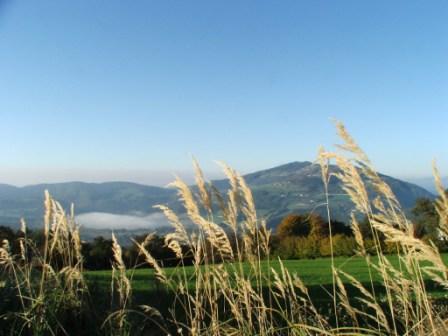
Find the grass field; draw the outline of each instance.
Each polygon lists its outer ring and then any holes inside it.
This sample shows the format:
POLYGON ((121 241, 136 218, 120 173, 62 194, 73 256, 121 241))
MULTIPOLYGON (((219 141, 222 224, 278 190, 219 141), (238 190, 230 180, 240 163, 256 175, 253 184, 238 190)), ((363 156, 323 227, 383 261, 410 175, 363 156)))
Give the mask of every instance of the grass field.
MULTIPOLYGON (((319 258, 317 259, 289 260, 282 261, 286 268, 293 274, 297 274, 311 291, 311 293, 319 293, 323 287, 329 288, 332 285, 331 258, 319 258)), ((132 280, 132 287, 135 292, 142 295, 160 289, 160 285, 158 285, 154 275, 154 270, 149 268, 142 268, 128 271, 128 275, 132 280)), ((336 267, 353 276, 362 283, 370 283, 369 270, 364 258, 354 257, 349 258, 345 257, 338 257, 334 259, 336 267)), ((100 271, 87 271, 85 274, 88 282, 93 282, 103 289, 109 288, 112 274, 111 270, 102 270, 100 271)), ((181 275, 184 271, 191 280, 190 283, 193 287, 193 266, 186 266, 183 271, 180 267, 165 268, 166 274, 170 277, 175 277, 181 275)), ((272 260, 270 261, 262 261, 261 268, 265 273, 270 266, 279 272, 280 268, 278 260, 272 260)), ((437 287, 428 282, 428 289, 434 296, 438 296, 445 291, 439 291, 437 287)), ((394 266, 399 267, 398 256, 389 256, 389 260, 394 266)), ((371 269, 374 281, 380 281, 381 277, 378 273, 371 269)), ((242 266, 245 272, 250 272, 249 265, 243 262, 242 266)), ((448 263, 448 253, 443 255, 444 262, 448 263)), ((226 267, 230 269, 234 266, 239 265, 233 264, 226 267)), ((377 258, 373 257, 371 261, 375 262, 377 258)))

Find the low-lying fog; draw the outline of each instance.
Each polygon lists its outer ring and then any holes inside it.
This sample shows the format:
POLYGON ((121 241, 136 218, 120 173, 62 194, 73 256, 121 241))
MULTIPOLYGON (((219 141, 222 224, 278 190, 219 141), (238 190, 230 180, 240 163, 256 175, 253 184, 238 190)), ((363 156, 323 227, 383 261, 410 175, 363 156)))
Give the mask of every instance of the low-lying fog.
POLYGON ((168 226, 169 224, 165 217, 162 213, 156 213, 148 215, 123 215, 99 212, 93 212, 82 214, 76 216, 76 222, 84 227, 96 229, 130 229, 128 230, 137 229, 155 229, 168 226))

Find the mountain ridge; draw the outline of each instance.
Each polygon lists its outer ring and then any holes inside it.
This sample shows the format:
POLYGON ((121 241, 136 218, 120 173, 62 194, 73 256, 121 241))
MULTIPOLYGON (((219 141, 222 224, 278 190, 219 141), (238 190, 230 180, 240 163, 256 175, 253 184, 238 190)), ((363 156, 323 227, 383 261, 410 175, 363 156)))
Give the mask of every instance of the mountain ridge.
MULTIPOLYGON (((94 182, 71 181, 59 183, 47 183, 17 187, 6 184, 0 184, 0 225, 17 226, 20 218, 24 217, 32 226, 39 226, 43 213, 43 193, 46 188, 66 209, 74 202, 77 214, 99 213, 120 215, 147 216, 155 213, 154 204, 167 204, 179 212, 181 208, 177 200, 175 189, 146 185, 126 181, 94 182)), ((252 189, 257 209, 260 215, 267 218, 269 225, 273 227, 287 214, 313 211, 322 215, 326 215, 325 198, 319 165, 306 161, 295 161, 244 175, 246 182, 252 189)), ((411 208, 418 197, 435 197, 430 192, 414 184, 381 174, 385 180, 396 194, 405 209, 411 208)), ((330 208, 334 219, 347 220, 353 205, 343 193, 340 182, 332 178, 329 185, 330 208)), ((227 180, 221 179, 211 181, 221 191, 225 190, 229 185, 227 180)), ((334 165, 329 167, 333 172, 337 169, 334 165)))

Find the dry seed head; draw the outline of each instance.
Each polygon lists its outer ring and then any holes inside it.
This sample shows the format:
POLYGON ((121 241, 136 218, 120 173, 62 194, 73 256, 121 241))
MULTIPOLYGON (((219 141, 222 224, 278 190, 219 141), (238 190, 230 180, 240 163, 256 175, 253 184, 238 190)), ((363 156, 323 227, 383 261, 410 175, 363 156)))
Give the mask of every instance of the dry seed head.
POLYGON ((433 164, 433 174, 434 176, 436 189, 439 197, 436 201, 436 209, 439 216, 439 230, 443 233, 445 237, 448 237, 448 194, 443 185, 441 179, 440 174, 438 170, 435 161, 433 164))
POLYGON ((83 257, 82 256, 82 243, 80 238, 79 227, 76 227, 72 233, 72 239, 76 257, 78 261, 81 261, 83 257))
POLYGON ((226 164, 222 162, 217 162, 221 167, 225 175, 228 179, 230 184, 230 188, 227 193, 228 195, 228 203, 227 207, 223 206, 224 209, 226 209, 223 213, 225 217, 227 224, 232 227, 233 230, 236 230, 238 214, 238 206, 237 206, 239 199, 239 187, 238 176, 237 172, 226 164))
POLYGON ((161 205, 157 205, 154 207, 160 209, 168 220, 175 230, 174 234, 170 234, 170 237, 166 236, 165 238, 165 242, 168 246, 170 240, 174 239, 178 240, 181 244, 189 244, 190 240, 188 235, 185 229, 185 227, 181 222, 177 215, 169 208, 167 206, 161 205))
POLYGON ((271 271, 274 277, 274 281, 273 283, 275 288, 277 289, 278 293, 274 293, 277 295, 281 297, 286 298, 286 291, 283 282, 280 277, 276 270, 273 268, 271 268, 271 271))
POLYGON ((329 173, 329 157, 324 154, 326 153, 323 147, 320 147, 319 150, 317 159, 321 169, 322 180, 323 180, 325 185, 329 185, 328 184, 330 176, 329 173))
POLYGON ((228 202, 226 210, 225 222, 231 227, 234 232, 235 230, 236 232, 238 223, 237 224, 238 212, 238 207, 236 203, 236 195, 233 191, 229 190, 228 193, 228 202))
POLYGON ((139 307, 141 308, 144 313, 150 316, 155 316, 161 318, 162 318, 160 311, 153 307, 146 305, 140 305, 139 307))
POLYGON ((24 219, 25 218, 21 218, 20 220, 21 228, 20 226, 20 231, 24 234, 26 234, 26 223, 24 219))
POLYGON ((269 255, 270 247, 271 230, 267 228, 267 224, 265 219, 262 219, 259 228, 259 242, 261 249, 265 255, 269 255))
POLYGON ((248 230, 254 235, 256 229, 257 223, 257 215, 252 193, 250 189, 247 185, 244 179, 241 175, 237 174, 237 178, 240 190, 242 194, 244 202, 244 206, 242 207, 242 211, 246 218, 245 223, 248 230))
POLYGON ((231 187, 231 190, 236 193, 237 193, 238 189, 238 180, 236 171, 225 163, 223 162, 217 162, 218 165, 221 166, 222 169, 225 175, 228 179, 231 187))
POLYGON ((353 322, 357 321, 356 313, 350 303, 348 298, 348 294, 344 285, 339 275, 339 272, 335 269, 333 269, 333 272, 336 283, 338 290, 338 296, 340 299, 342 304, 351 318, 353 322))
POLYGON ((155 233, 149 233, 145 238, 142 243, 142 246, 146 247, 155 237, 155 233))
POLYGON ((195 200, 192 194, 190 189, 186 183, 178 177, 176 177, 175 181, 169 184, 170 187, 174 187, 178 190, 178 194, 180 199, 183 203, 185 209, 188 215, 192 222, 196 224, 200 224, 201 218, 200 212, 195 200))
POLYGON ((200 198, 205 209, 209 212, 213 211, 212 210, 211 200, 209 191, 207 189, 203 173, 196 159, 194 157, 193 159, 193 163, 195 174, 195 180, 198 187, 199 191, 200 198))
POLYGON ((351 153, 355 154, 359 159, 367 164, 370 164, 370 161, 362 149, 358 146, 356 142, 351 136, 348 132, 345 127, 341 122, 337 121, 336 123, 336 127, 338 132, 339 137, 344 141, 344 144, 337 146, 340 148, 351 153))
POLYGON ((354 213, 352 211, 351 216, 351 226, 354 237, 359 249, 359 251, 364 257, 366 254, 366 252, 363 237, 360 228, 360 226, 356 218, 354 213))
POLYGON ((45 208, 44 223, 44 233, 47 237, 48 236, 51 219, 52 211, 51 197, 47 189, 44 193, 45 199, 44 204, 45 208))
POLYGON ((294 274, 293 277, 293 282, 294 286, 300 289, 304 294, 308 294, 308 290, 307 288, 301 279, 297 274, 294 274))
POLYGON ((224 229, 215 223, 210 221, 202 220, 201 227, 206 234, 208 240, 213 246, 217 248, 218 252, 224 257, 228 258, 233 259, 233 250, 229 239, 224 229))
POLYGON ((227 208, 226 203, 223 196, 217 188, 212 184, 210 185, 212 194, 217 201, 218 206, 222 213, 225 220, 226 220, 227 216, 227 208))
POLYGON ((121 270, 125 268, 124 263, 122 257, 122 251, 121 247, 118 242, 116 238, 114 233, 112 233, 112 249, 115 263, 117 266, 119 270, 121 270))
POLYGON ((10 248, 9 241, 5 239, 2 242, 2 247, 0 247, 0 265, 7 264, 11 262, 12 261, 10 253, 10 248))
POLYGON ((136 245, 143 256, 144 256, 147 263, 154 268, 156 277, 163 283, 167 283, 168 281, 164 272, 159 265, 156 260, 146 249, 142 244, 140 244, 134 240, 133 241, 136 245))
POLYGON ((168 242, 167 247, 171 249, 175 254, 177 258, 182 259, 183 257, 182 248, 180 244, 177 240, 171 238, 169 233, 165 238, 165 242, 168 242))
POLYGON ((70 210, 70 217, 72 221, 74 221, 75 215, 75 207, 74 203, 71 203, 70 210))
POLYGON ((8 251, 9 253, 10 249, 10 245, 8 240, 7 239, 3 239, 2 242, 2 248, 8 251))
POLYGON ((348 194, 358 210, 365 214, 369 213, 369 199, 367 191, 364 183, 358 170, 351 162, 344 158, 339 156, 335 156, 336 164, 341 170, 341 172, 334 174, 343 184, 342 187, 344 191, 348 194))
POLYGON ((26 260, 26 251, 25 246, 24 239, 21 238, 19 241, 20 251, 20 255, 22 260, 26 260))
POLYGON ((355 287, 363 294, 364 298, 357 298, 361 301, 374 310, 376 313, 382 326, 388 331, 390 330, 389 324, 387 320, 386 316, 382 308, 377 302, 375 298, 359 281, 349 274, 341 270, 337 271, 349 280, 351 284, 355 287))

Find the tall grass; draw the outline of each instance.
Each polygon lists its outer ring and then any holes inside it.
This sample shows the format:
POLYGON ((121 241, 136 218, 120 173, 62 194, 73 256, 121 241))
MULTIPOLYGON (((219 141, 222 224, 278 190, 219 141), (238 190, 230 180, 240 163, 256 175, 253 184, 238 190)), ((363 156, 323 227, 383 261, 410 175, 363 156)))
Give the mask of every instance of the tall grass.
MULTIPOLYGON (((197 188, 192 189, 178 177, 170 186, 178 190, 179 199, 188 217, 188 223, 182 222, 176 213, 165 205, 156 206, 165 215, 174 230, 165 237, 165 243, 181 261, 180 271, 167 274, 147 249, 151 235, 142 243, 134 242, 148 265, 154 268, 157 281, 174 294, 172 308, 164 316, 149 302, 145 305, 135 306, 132 301, 132 272, 126 271, 121 254, 121 248, 113 235, 113 250, 114 254, 112 284, 112 307, 100 330, 105 334, 132 335, 143 328, 134 325, 133 316, 143 317, 143 323, 150 323, 163 334, 176 333, 182 335, 448 335, 447 321, 428 293, 424 279, 428 277, 445 289, 448 285, 447 269, 435 244, 415 238, 412 225, 389 186, 382 180, 367 157, 341 124, 336 124, 342 142, 336 151, 320 150, 318 157, 327 199, 328 218, 330 222, 328 187, 329 180, 337 177, 356 208, 351 215, 351 225, 357 244, 357 254, 364 258, 369 268, 370 283, 360 283, 354 274, 348 274, 332 264, 333 286, 328 294, 333 302, 332 307, 324 311, 317 307, 299 275, 290 273, 280 260, 280 270, 270 266, 268 271, 261 267, 261 261, 271 262, 270 233, 264 220, 258 216, 251 191, 240 174, 225 164, 220 164, 229 181, 229 189, 224 195, 205 179, 198 163, 194 161, 197 188), (374 248, 367 250, 357 219, 366 216, 374 241, 374 248), (382 237, 395 246, 400 263, 396 267, 388 261, 381 246, 382 237), (184 262, 193 259, 193 273, 184 271, 184 262), (335 163, 338 168, 337 173, 330 173, 329 163, 335 163), (380 274, 380 287, 372 274, 380 274)), ((87 288, 83 276, 79 229, 75 224, 73 212, 67 216, 61 206, 47 194, 45 198, 44 249, 40 252, 27 236, 25 227, 20 242, 21 251, 19 255, 11 255, 8 242, 4 241, 0 253, 0 262, 8 273, 8 282, 14 288, 20 307, 16 313, 4 315, 15 320, 11 334, 29 333, 34 335, 70 334, 66 327, 67 316, 82 315, 87 288), (29 250, 33 252, 31 261, 29 250)), ((436 208, 440 216, 440 239, 448 239, 448 200, 436 168, 433 169, 439 196, 436 208)))
POLYGON ((35 335, 43 335, 70 334, 65 326, 70 325, 69 319, 76 319, 84 303, 84 297, 87 290, 83 275, 83 266, 81 251, 81 242, 79 234, 79 227, 75 224, 73 206, 70 215, 66 214, 60 204, 55 201, 46 191, 45 196, 44 235, 43 249, 39 249, 33 240, 29 239, 25 222, 22 220, 21 230, 22 236, 19 241, 20 251, 19 255, 11 255, 9 241, 4 240, 0 249, 0 264, 8 275, 7 283, 16 290, 19 309, 14 312, 7 312, 1 317, 13 319, 12 332, 19 334, 28 333, 35 335))

